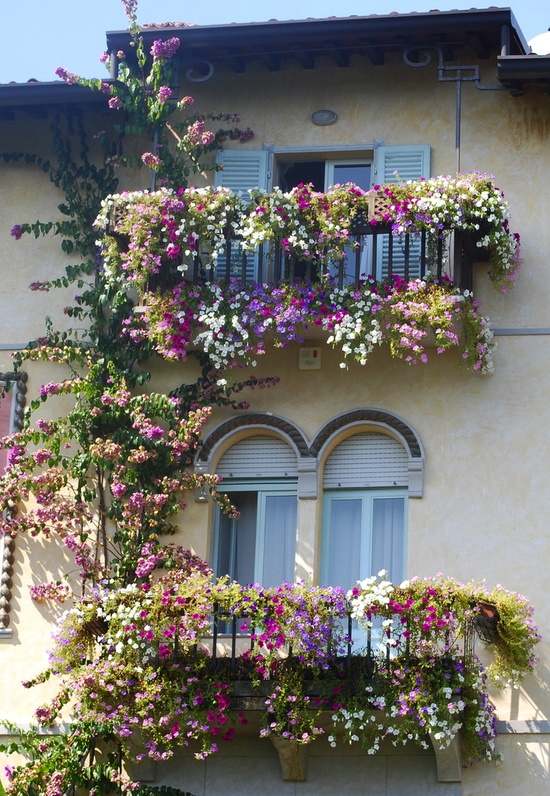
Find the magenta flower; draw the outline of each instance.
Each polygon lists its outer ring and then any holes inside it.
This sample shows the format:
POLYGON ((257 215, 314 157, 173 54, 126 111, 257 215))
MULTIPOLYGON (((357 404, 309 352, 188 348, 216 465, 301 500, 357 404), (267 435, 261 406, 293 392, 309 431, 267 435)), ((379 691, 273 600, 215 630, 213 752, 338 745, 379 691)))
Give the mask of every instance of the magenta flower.
POLYGON ((123 106, 122 100, 117 96, 115 96, 110 98, 108 102, 108 106, 110 109, 117 110, 121 109, 123 106))
POLYGON ((159 89, 157 97, 158 97, 158 101, 162 104, 166 102, 172 97, 173 93, 172 89, 168 86, 161 86, 159 89))
POLYGON ((155 40, 151 48, 150 52, 155 60, 165 59, 169 59, 173 57, 181 45, 181 40, 177 37, 172 37, 166 40, 155 40))
POLYGON ((70 72, 63 67, 59 67, 55 70, 55 74, 62 80, 70 85, 78 84, 79 78, 76 74, 70 72))
POLYGON ((153 153, 149 152, 144 152, 141 157, 142 162, 148 167, 155 170, 159 168, 161 162, 159 157, 153 153))

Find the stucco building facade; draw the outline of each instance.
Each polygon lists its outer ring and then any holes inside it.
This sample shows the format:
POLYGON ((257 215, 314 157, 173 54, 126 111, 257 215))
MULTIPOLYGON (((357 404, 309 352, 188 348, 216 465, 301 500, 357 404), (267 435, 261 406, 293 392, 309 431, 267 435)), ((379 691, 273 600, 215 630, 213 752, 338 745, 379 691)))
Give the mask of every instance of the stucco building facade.
MULTIPOLYGON (((550 284, 547 276, 550 235, 546 209, 550 198, 550 66, 547 58, 526 55, 526 46, 510 11, 491 11, 180 30, 186 53, 179 81, 195 94, 198 110, 235 112, 255 133, 248 143, 227 143, 220 157, 227 167, 214 178, 236 189, 265 188, 309 176, 329 187, 343 172, 368 186, 392 179, 394 162, 403 179, 455 173, 457 166, 457 98, 455 77, 472 78, 461 82, 460 170, 490 172, 508 199, 514 226, 522 235, 522 268, 515 287, 505 295, 493 289, 483 262, 474 265, 473 288, 498 340, 493 376, 472 375, 455 354, 431 358, 429 365, 411 368, 379 351, 366 365, 339 369, 339 357, 321 334, 282 350, 269 350, 256 369, 257 376, 278 376, 279 386, 253 395, 251 409, 237 418, 227 410, 214 412, 197 469, 224 473, 227 484, 246 482, 258 500, 268 500, 283 481, 296 498, 296 543, 291 564, 293 575, 315 584, 326 580, 326 524, 332 498, 350 474, 339 477, 334 455, 345 444, 343 461, 354 462, 353 440, 372 449, 372 482, 365 481, 363 494, 399 501, 401 549, 395 555, 396 577, 429 576, 441 571, 462 581, 483 579, 526 594, 534 605, 542 637, 536 674, 521 687, 496 694, 502 764, 464 768, 460 781, 439 782, 434 753, 386 750, 375 758, 341 746, 332 751, 322 739, 310 749, 306 782, 283 782, 274 748, 247 729, 215 759, 200 763, 185 755, 146 775, 152 782, 182 787, 199 796, 230 794, 374 794, 397 796, 413 794, 543 796, 550 785, 550 615, 547 588, 550 447, 548 436, 550 377, 550 284), (299 348, 316 348, 321 366, 304 370, 299 348), (329 111, 327 124, 315 124, 318 111, 329 111), (383 465, 390 474, 376 478, 383 465)), ((62 302, 52 307, 48 294, 27 291, 29 282, 58 274, 60 258, 54 241, 10 240, 8 228, 24 219, 54 215, 59 196, 40 174, 20 163, 3 163, 1 181, 0 370, 11 372, 11 353, 42 333, 45 315, 65 324, 62 302)), ((29 722, 38 696, 19 687, 44 664, 51 630, 51 615, 28 599, 28 588, 39 572, 55 576, 65 569, 58 552, 37 540, 18 541, 4 555, 10 617, 0 632, 0 717, 24 724, 29 722)), ((48 150, 48 126, 53 112, 72 113, 77 106, 91 129, 104 123, 104 112, 70 87, 28 85, 0 87, 0 151, 48 150)), ((178 540, 212 563, 221 556, 212 505, 198 501, 189 507, 178 540)), ((53 376, 51 366, 29 363, 24 388, 29 396, 53 376)), ((175 387, 193 367, 157 365, 157 384, 175 387)), ((121 47, 126 33, 108 34, 109 49, 121 47)), ((129 188, 144 185, 143 173, 124 176, 129 188)))

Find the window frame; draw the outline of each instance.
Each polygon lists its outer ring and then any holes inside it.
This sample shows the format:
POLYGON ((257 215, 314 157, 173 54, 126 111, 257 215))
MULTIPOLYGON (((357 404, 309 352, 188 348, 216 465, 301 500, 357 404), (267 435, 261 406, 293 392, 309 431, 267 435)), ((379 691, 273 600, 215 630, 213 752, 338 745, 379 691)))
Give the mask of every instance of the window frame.
MULTIPOLYGON (((263 579, 263 552, 265 548, 265 521, 266 513, 265 508, 266 498, 270 496, 282 496, 295 497, 298 515, 298 485, 296 477, 286 479, 255 479, 227 480, 220 486, 219 491, 230 495, 231 492, 257 492, 255 545, 254 558, 254 582, 261 583, 263 579)), ((216 505, 213 526, 213 534, 210 557, 212 569, 217 573, 218 564, 220 533, 221 510, 216 505)), ((296 547, 297 537, 295 540, 294 563, 293 568, 295 572, 296 560, 296 547)), ((232 520, 232 532, 233 534, 236 520, 232 520)), ((292 577, 294 580, 294 571, 292 577)))
POLYGON ((353 165, 368 165, 371 167, 369 188, 372 187, 373 179, 374 161, 374 157, 368 158, 351 158, 325 159, 325 192, 336 184, 334 180, 334 172, 335 166, 352 164, 353 165))
MULTIPOLYGON (((360 557, 360 579, 368 577, 372 574, 373 511, 374 501, 378 499, 393 498, 403 498, 403 531, 402 570, 399 574, 393 573, 394 582, 401 582, 406 575, 406 564, 408 552, 408 501, 409 497, 407 488, 402 487, 374 488, 345 488, 323 490, 320 556, 320 569, 319 573, 321 586, 328 582, 328 566, 331 559, 329 527, 331 512, 331 504, 333 500, 340 500, 360 498, 362 503, 361 514, 361 533, 359 557, 360 557), (366 561, 365 572, 361 571, 366 561), (364 510, 368 504, 368 511, 364 510)), ((345 588, 351 588, 354 584, 341 584, 345 588)))

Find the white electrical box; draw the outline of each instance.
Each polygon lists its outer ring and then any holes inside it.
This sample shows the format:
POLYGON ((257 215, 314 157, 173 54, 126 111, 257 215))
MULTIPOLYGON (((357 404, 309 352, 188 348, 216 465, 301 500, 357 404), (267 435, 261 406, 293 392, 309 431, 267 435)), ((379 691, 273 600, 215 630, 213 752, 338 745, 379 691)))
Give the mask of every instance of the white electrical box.
POLYGON ((318 347, 301 347, 299 350, 299 361, 298 365, 300 370, 316 370, 321 369, 321 349, 318 347))

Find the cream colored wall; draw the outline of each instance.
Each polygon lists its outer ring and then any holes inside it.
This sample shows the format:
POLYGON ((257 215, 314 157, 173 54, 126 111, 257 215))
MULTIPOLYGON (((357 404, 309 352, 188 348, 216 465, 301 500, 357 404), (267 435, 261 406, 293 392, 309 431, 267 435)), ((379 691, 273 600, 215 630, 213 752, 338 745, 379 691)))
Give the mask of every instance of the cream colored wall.
MULTIPOLYGON (((550 445, 548 441, 550 378, 550 336, 499 337, 495 376, 483 379, 468 373, 458 356, 448 355, 423 367, 409 368, 379 351, 365 368, 339 369, 337 354, 323 345, 321 371, 298 371, 296 347, 268 353, 255 375, 279 375, 280 386, 251 394, 252 408, 284 416, 302 428, 310 440, 324 423, 341 412, 360 407, 378 407, 404 417, 418 432, 426 451, 425 497, 409 501, 408 574, 430 575, 441 570, 462 580, 483 578, 529 595, 544 636, 538 669, 521 690, 499 698, 499 714, 502 719, 550 719, 550 620, 546 567, 550 557, 548 473, 550 469, 550 445)), ((334 146, 371 143, 382 139, 386 144, 429 143, 432 148, 432 174, 447 173, 454 170, 454 86, 437 83, 434 70, 409 70, 396 61, 380 69, 365 64, 354 68, 220 74, 201 86, 183 85, 183 92, 197 93, 197 108, 238 112, 257 135, 247 146, 334 146), (318 129, 310 123, 311 112, 324 106, 338 111, 338 124, 318 129)), ((476 273, 476 291, 496 327, 550 327, 548 261, 550 230, 544 209, 550 199, 550 100, 534 92, 514 99, 508 92, 479 92, 469 84, 464 87, 462 168, 493 172, 510 202, 514 228, 522 233, 524 266, 515 289, 507 296, 499 295, 487 281, 482 265, 476 273)), ((58 273, 60 260, 55 242, 12 241, 8 233, 12 224, 49 214, 59 199, 44 177, 25 167, 2 167, 0 239, 0 343, 22 342, 41 333, 44 314, 51 313, 63 324, 62 298, 26 292, 26 283, 58 273)), ((18 682, 39 672, 45 661, 51 627, 49 615, 29 601, 28 585, 46 570, 55 577, 60 570, 57 552, 38 541, 19 540, 14 579, 13 637, 0 645, 3 676, 0 680, 0 715, 17 720, 29 718, 41 695, 20 689, 18 682)), ((543 794, 549 772, 547 739, 531 735, 525 739, 505 738, 501 742, 511 757, 498 773, 478 767, 466 774, 465 790, 469 795, 501 793, 523 795, 522 776, 532 776, 529 794, 543 794)), ((300 500, 299 547, 301 574, 315 578, 318 567, 320 500, 300 500)), ((182 524, 181 541, 206 557, 210 549, 210 507, 191 502, 182 524)), ((45 124, 23 121, 2 123, 0 150, 43 145, 45 124)), ((192 377, 186 366, 159 367, 157 385, 173 383, 192 377)), ((29 395, 54 377, 49 367, 30 366, 29 395)), ((1 354, 0 367, 9 368, 9 355, 1 354)), ((485 69, 484 82, 493 84, 495 76, 485 69)), ((211 428, 229 414, 217 412, 211 428)))

